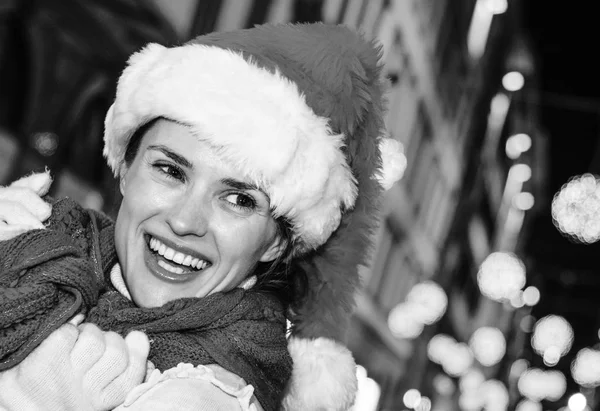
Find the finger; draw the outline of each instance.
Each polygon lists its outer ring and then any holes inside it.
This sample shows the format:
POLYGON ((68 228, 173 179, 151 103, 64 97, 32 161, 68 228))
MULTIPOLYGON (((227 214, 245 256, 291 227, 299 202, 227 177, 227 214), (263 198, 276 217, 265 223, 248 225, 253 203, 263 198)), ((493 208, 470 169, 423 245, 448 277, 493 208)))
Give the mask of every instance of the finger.
POLYGON ((105 349, 103 354, 99 360, 86 372, 84 379, 84 385, 89 389, 91 394, 96 394, 101 395, 102 391, 118 376, 125 372, 128 366, 129 357, 128 348, 123 337, 114 332, 104 332, 105 349))
POLYGON ((12 239, 24 233, 35 229, 39 229, 39 227, 35 227, 27 225, 14 225, 0 224, 0 241, 4 241, 12 239))
POLYGON ((52 182, 49 170, 41 173, 35 173, 28 176, 22 178, 12 183, 9 187, 25 187, 30 189, 36 193, 40 196, 43 196, 47 194, 49 189, 52 182))
POLYGON ((81 377, 97 362, 98 362, 104 353, 106 347, 105 346, 104 333, 96 325, 89 323, 83 323, 77 327, 79 330, 79 336, 75 345, 71 353, 71 360, 74 370, 76 370, 78 376, 81 377))
POLYGON ((105 388, 103 399, 105 404, 115 403, 119 404, 123 402, 127 393, 136 386, 143 382, 148 368, 147 359, 150 349, 148 338, 145 334, 139 331, 131 331, 124 340, 127 347, 128 359, 127 368, 118 376, 105 388))
POLYGON ((4 220, 9 225, 28 225, 37 228, 45 228, 41 221, 37 218, 28 210, 20 204, 16 202, 8 200, 2 200, 0 203, 0 220, 4 220))
POLYGON ((69 320, 68 323, 69 323, 77 327, 78 326, 82 323, 85 318, 84 314, 80 313, 79 313, 69 320))
POLYGON ((0 200, 8 200, 19 204, 26 209, 39 220, 43 221, 49 218, 51 213, 51 205, 46 202, 34 191, 28 188, 20 187, 11 187, 9 188, 0 188, 0 200))
POLYGON ((69 324, 64 324, 52 333, 30 354, 31 362, 39 364, 53 364, 64 363, 69 360, 69 355, 78 338, 79 333, 76 327, 69 324))

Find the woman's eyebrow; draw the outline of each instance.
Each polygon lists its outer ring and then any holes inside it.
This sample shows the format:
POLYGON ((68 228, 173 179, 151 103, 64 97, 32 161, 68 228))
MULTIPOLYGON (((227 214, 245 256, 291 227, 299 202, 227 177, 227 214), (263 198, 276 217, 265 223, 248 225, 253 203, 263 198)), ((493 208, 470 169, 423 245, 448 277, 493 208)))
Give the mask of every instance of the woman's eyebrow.
POLYGON ((193 164, 182 156, 176 153, 167 147, 163 145, 150 145, 146 148, 149 150, 154 150, 162 152, 163 154, 171 159, 180 165, 193 170, 193 164))
POLYGON ((260 188, 255 184, 241 181, 230 178, 226 178, 219 180, 222 184, 226 185, 238 190, 255 190, 260 192, 268 198, 270 197, 260 188))

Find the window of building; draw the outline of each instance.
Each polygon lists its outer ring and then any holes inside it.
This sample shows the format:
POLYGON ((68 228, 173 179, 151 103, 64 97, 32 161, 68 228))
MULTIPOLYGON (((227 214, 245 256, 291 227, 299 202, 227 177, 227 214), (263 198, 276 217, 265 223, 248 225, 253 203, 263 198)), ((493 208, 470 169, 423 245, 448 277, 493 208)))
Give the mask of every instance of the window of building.
POLYGON ((385 223, 381 234, 376 252, 372 265, 370 277, 365 285, 368 291, 385 311, 402 299, 405 294, 408 286, 412 285, 411 280, 413 269, 408 253, 405 252, 404 236, 396 225, 388 218, 385 223))

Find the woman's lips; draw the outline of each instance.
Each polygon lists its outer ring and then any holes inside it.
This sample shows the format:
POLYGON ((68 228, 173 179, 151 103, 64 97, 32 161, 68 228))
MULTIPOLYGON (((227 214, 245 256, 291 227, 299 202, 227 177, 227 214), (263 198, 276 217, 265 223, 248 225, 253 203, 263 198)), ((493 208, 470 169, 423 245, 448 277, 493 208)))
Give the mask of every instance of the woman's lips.
POLYGON ((190 281, 197 277, 204 270, 187 270, 182 273, 174 273, 160 266, 158 262, 160 258, 166 263, 172 266, 176 266, 176 263, 165 260, 158 254, 151 250, 147 242, 145 242, 144 253, 144 259, 146 266, 151 273, 160 279, 165 281, 179 283, 190 281))

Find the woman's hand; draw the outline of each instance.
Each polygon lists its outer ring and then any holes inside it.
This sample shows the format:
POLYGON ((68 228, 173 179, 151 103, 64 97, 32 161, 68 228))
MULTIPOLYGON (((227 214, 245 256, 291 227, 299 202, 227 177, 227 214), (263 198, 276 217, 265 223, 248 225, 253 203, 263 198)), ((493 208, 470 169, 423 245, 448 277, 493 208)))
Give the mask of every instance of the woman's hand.
POLYGON ((44 229, 43 222, 48 219, 51 213, 51 205, 43 201, 41 197, 48 193, 52 180, 48 171, 46 172, 33 174, 18 180, 6 187, 0 187, 0 241, 11 239, 23 233, 33 229, 44 229))
POLYGON ((124 338, 113 332, 104 332, 92 324, 86 323, 77 327, 72 324, 66 324, 55 331, 20 364, 0 374, 0 410, 46 410, 50 409, 63 410, 111 410, 123 402, 128 392, 134 387, 143 382, 146 372, 149 343, 146 335, 138 331, 133 331, 124 338))

